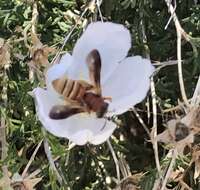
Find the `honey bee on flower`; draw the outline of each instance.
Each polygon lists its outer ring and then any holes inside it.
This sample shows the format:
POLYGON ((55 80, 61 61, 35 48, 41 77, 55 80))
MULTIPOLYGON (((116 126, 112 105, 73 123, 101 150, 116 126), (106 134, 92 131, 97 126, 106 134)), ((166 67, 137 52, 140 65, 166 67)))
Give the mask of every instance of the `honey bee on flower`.
POLYGON ((46 74, 46 81, 47 89, 43 89, 39 87, 33 90, 34 96, 36 101, 37 113, 39 119, 43 125, 48 131, 56 136, 66 138, 78 145, 83 145, 87 143, 98 144, 102 143, 107 140, 117 126, 113 122, 106 119, 108 117, 126 112, 130 108, 144 99, 149 88, 150 77, 154 70, 150 60, 138 56, 126 57, 131 45, 131 39, 129 31, 122 25, 109 22, 102 23, 97 22, 90 24, 82 35, 78 40, 71 55, 67 53, 62 57, 59 63, 49 68, 46 74))

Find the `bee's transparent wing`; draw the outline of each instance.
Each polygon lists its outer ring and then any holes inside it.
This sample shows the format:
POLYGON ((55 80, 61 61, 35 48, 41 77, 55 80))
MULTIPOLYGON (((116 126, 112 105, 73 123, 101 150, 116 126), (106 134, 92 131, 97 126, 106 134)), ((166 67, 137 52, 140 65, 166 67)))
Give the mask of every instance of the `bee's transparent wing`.
POLYGON ((86 61, 89 71, 89 76, 92 83, 94 87, 94 90, 96 94, 101 95, 101 82, 100 84, 101 78, 101 60, 100 55, 98 51, 98 50, 95 49, 91 51, 87 56, 86 61))
POLYGON ((83 107, 79 106, 69 105, 56 105, 52 107, 49 113, 49 117, 52 119, 56 120, 65 119, 71 116, 85 111, 83 107))

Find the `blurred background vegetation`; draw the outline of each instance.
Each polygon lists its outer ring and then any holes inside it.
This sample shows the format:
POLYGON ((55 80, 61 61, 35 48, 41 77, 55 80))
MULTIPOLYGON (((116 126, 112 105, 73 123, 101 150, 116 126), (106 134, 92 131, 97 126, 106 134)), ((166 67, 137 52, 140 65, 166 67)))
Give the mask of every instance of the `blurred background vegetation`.
MULTIPOLYGON (((2 170, 0 174, 2 178, 0 185, 6 181, 4 174, 4 166, 6 165, 9 177, 21 175, 33 155, 38 143, 45 138, 40 123, 36 117, 33 99, 28 93, 41 82, 36 79, 30 81, 30 48, 26 45, 33 46, 31 35, 33 4, 37 3, 38 19, 35 25, 39 39, 44 44, 57 49, 49 57, 50 62, 58 49, 62 46, 64 39, 74 25, 78 23, 63 50, 71 52, 75 43, 86 24, 96 20, 100 20, 98 9, 90 7, 81 19, 80 16, 89 4, 87 0, 39 0, 35 1, 29 0, 0 0, 0 38, 4 39, 10 54, 9 67, 0 67, 0 86, 1 96, 0 101, 1 129, 6 122, 6 134, 1 131, 1 147, 3 147, 3 140, 6 135, 7 147, 6 154, 3 149, 0 154, 6 157, 1 159, 2 170)), ((157 105, 158 132, 162 132, 167 121, 179 115, 179 111, 173 109, 182 101, 178 79, 177 65, 176 30, 173 21, 164 29, 171 15, 164 0, 104 0, 100 7, 104 20, 123 24, 130 30, 132 37, 132 47, 129 54, 145 56, 149 54, 153 64, 162 63, 174 60, 174 64, 170 64, 159 69, 154 77, 157 105), (145 40, 143 32, 147 35, 145 40)), ((88 145, 69 148, 68 140, 57 138, 47 133, 48 141, 57 170, 62 180, 58 180, 56 173, 52 169, 45 153, 43 142, 28 169, 27 175, 35 171, 39 172, 32 178, 39 179, 34 188, 44 190, 70 189, 74 190, 105 189, 116 189, 117 176, 115 163, 107 143, 97 146, 88 145)), ((124 168, 132 177, 123 188, 130 189, 137 185, 141 189, 148 190, 152 189, 157 173, 152 145, 147 134, 132 110, 118 117, 120 124, 110 141, 119 160, 120 168, 124 168)), ((182 44, 183 74, 186 93, 189 98, 193 95, 197 80, 200 73, 200 4, 194 0, 178 0, 176 4, 176 13, 182 26, 186 33, 193 37, 193 47, 183 39, 182 44)), ((175 168, 187 169, 187 175, 185 181, 192 189, 200 189, 199 179, 193 180, 194 166, 188 167, 191 160, 191 154, 189 153, 177 160, 175 168)), ((137 111, 150 130, 152 126, 152 116, 151 93, 141 104, 136 106, 137 111)), ((163 145, 159 145, 159 157, 161 161, 161 166, 166 164, 165 156, 168 152, 163 145)), ((167 185, 168 189, 178 189, 178 182, 172 181, 167 185)), ((14 189, 25 188, 15 184, 14 189)), ((125 174, 121 171, 121 180, 125 174)))

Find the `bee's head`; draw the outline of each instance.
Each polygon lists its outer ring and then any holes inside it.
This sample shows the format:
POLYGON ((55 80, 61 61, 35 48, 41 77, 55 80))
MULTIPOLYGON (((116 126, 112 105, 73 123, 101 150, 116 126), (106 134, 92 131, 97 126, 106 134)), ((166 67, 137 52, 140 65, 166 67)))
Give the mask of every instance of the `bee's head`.
POLYGON ((109 104, 105 102, 103 102, 102 105, 96 113, 97 117, 98 118, 102 118, 104 116, 108 109, 108 106, 109 104))

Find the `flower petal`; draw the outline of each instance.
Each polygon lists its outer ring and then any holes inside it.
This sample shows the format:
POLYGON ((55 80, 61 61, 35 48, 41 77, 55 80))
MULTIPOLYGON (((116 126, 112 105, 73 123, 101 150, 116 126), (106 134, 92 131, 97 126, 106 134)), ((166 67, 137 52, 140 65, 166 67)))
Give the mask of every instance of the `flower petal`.
MULTIPOLYGON (((98 129, 98 132, 92 133, 92 131, 86 130, 82 130, 78 132, 69 139, 78 145, 83 145, 87 143, 88 142, 92 144, 97 145, 102 143, 106 141, 111 136, 113 132, 116 127, 116 126, 113 122, 107 121, 105 121, 104 119, 100 119, 102 120, 101 123, 99 122, 100 129, 98 129)), ((95 121, 93 121, 94 126, 93 124, 92 128, 93 127, 97 125, 96 120, 101 120, 95 118, 95 121)))
POLYGON ((74 61, 72 67, 70 67, 70 75, 72 75, 74 79, 80 79, 84 80, 89 81, 89 77, 88 70, 86 63, 85 63, 87 55, 94 49, 98 50, 101 56, 102 68, 101 72, 102 76, 101 78, 102 82, 106 80, 110 74, 114 71, 115 68, 121 60, 125 58, 131 45, 131 40, 129 31, 122 25, 109 22, 96 22, 90 24, 82 35, 77 42, 75 46, 73 51, 73 55, 74 61))
POLYGON ((72 141, 78 145, 82 145, 87 143, 88 142, 95 144, 99 144, 103 142, 107 139, 109 138, 115 128, 115 124, 109 121, 106 121, 106 125, 104 128, 105 120, 106 119, 98 119, 92 115, 86 114, 87 113, 77 114, 66 119, 56 120, 50 119, 48 115, 50 110, 54 104, 63 104, 62 100, 57 99, 49 92, 40 88, 36 88, 33 92, 35 96, 36 102, 37 114, 44 127, 51 133, 59 137, 63 137, 67 138, 72 141))
POLYGON ((135 56, 133 57, 129 57, 122 61, 105 83, 105 85, 103 85, 103 96, 107 96, 112 97, 112 102, 109 103, 109 107, 108 114, 106 115, 110 116, 114 114, 120 114, 126 111, 130 108, 144 99, 146 95, 150 85, 150 81, 149 77, 150 77, 154 70, 154 68, 151 64, 151 63, 148 59, 144 59, 139 56, 135 56))
POLYGON ((65 53, 67 54, 63 55, 58 64, 55 64, 48 69, 46 75, 46 83, 48 90, 49 90, 55 94, 55 93, 57 94, 53 87, 51 83, 52 81, 61 77, 64 75, 68 75, 68 69, 70 66, 72 62, 72 57, 69 53, 65 53))

